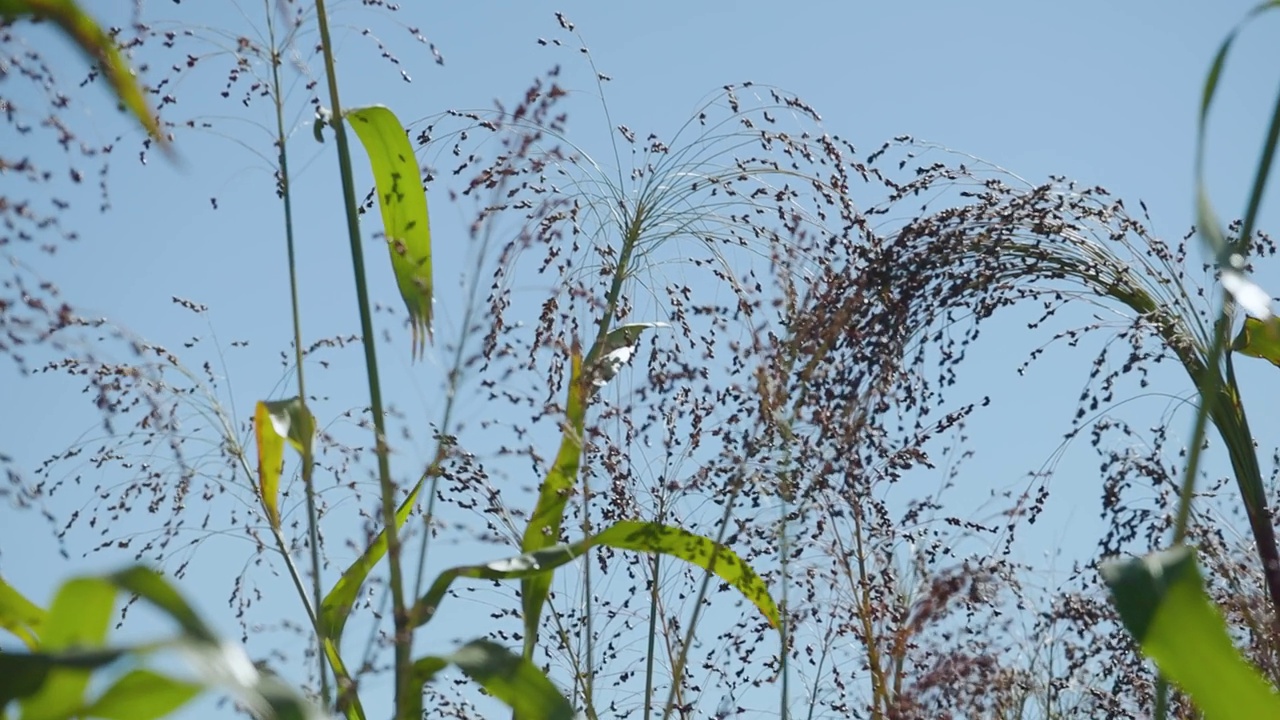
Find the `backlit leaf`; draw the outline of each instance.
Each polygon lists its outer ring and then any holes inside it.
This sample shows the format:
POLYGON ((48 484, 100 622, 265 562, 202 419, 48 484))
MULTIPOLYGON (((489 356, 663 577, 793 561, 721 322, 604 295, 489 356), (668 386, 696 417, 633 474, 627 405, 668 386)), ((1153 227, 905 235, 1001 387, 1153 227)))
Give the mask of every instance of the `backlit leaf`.
POLYGON ((31 650, 37 649, 39 634, 48 614, 0 578, 0 627, 17 636, 31 650))
POLYGON ((347 111, 345 117, 361 141, 370 159, 393 270, 399 290, 408 310, 412 332, 413 354, 415 359, 421 356, 432 333, 432 298, 433 288, 431 240, 427 201, 414 151, 403 127, 394 114, 385 106, 371 106, 347 111))
POLYGON ((304 464, 310 463, 312 456, 312 443, 315 431, 315 420, 301 398, 296 397, 285 400, 271 401, 259 401, 255 411, 255 436, 257 441, 259 485, 263 506, 273 527, 279 527, 280 521, 278 498, 280 477, 283 467, 283 448, 286 440, 300 455, 304 464))
MULTIPOLYGON (((340 647, 343 629, 363 583, 373 568, 388 551, 385 528, 358 559, 348 567, 323 600, 320 608, 318 620, 322 633, 334 643, 335 648, 340 647)), ((425 475, 416 484, 397 510, 396 515, 397 528, 403 527, 425 482, 425 475)))
MULTIPOLYGON (((571 720, 574 716, 573 707, 547 676, 530 661, 489 640, 474 640, 464 645, 449 656, 421 658, 414 663, 415 686, 431 681, 437 673, 450 665, 456 666, 490 695, 512 708, 515 718, 531 720, 571 720)), ((409 717, 425 717, 419 704, 409 708, 409 717)))
POLYGON ((150 136, 164 148, 168 148, 168 141, 161 131, 155 115, 145 98, 142 88, 111 37, 72 0, 0 0, 0 18, 9 21, 25 18, 51 21, 93 61, 101 65, 107 79, 120 102, 139 122, 150 136))
POLYGON ((591 547, 600 546, 645 553, 657 553, 680 559, 710 571, 737 590, 756 606, 773 627, 779 627, 779 611, 764 582, 733 550, 710 539, 677 527, 642 521, 621 521, 598 533, 572 543, 563 543, 488 563, 453 567, 441 573, 411 611, 411 624, 416 627, 426 623, 433 617, 455 578, 466 578, 497 580, 551 578, 552 571, 580 557, 591 547))
POLYGON ((160 573, 142 566, 134 566, 108 576, 108 580, 117 587, 137 595, 165 613, 178 624, 188 638, 199 642, 218 643, 217 637, 171 583, 160 573))
POLYGON ((166 716, 186 704, 203 690, 202 686, 162 675, 146 669, 134 669, 120 678, 91 704, 83 713, 87 716, 112 720, 152 720, 166 716))
MULTIPOLYGON (((103 647, 114 608, 116 588, 104 579, 87 577, 74 579, 62 585, 51 604, 41 643, 41 652, 48 653, 70 650, 80 651, 97 649, 103 647)), ((50 667, 37 692, 22 700, 24 720, 68 717, 83 705, 92 667, 58 665, 50 667)))
POLYGON ((1112 562, 1103 566, 1102 572, 1124 625, 1138 642, 1142 652, 1156 663, 1162 674, 1188 694, 1207 719, 1280 717, 1280 697, 1241 655, 1233 644, 1223 617, 1205 593, 1193 550, 1185 545, 1154 553, 1141 558, 1112 562))
POLYGON ((1280 367, 1280 317, 1274 316, 1265 321, 1250 317, 1245 318, 1244 324, 1234 341, 1232 347, 1235 351, 1248 356, 1267 360, 1280 367))
POLYGON ((278 497, 280 477, 283 468, 284 434, 275 425, 267 403, 259 401, 256 406, 254 426, 258 455, 258 487, 263 507, 272 526, 277 528, 281 525, 278 507, 278 497))

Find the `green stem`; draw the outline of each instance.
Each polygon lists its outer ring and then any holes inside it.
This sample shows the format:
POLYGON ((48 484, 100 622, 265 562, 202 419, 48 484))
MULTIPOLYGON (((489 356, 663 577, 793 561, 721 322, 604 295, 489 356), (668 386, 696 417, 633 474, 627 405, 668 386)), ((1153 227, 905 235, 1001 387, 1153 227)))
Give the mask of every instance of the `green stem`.
POLYGON ((332 126, 337 146, 353 272, 355 281, 374 429, 384 530, 387 541, 387 557, 389 568, 389 581, 393 604, 395 675, 395 720, 406 720, 405 711, 411 703, 409 697, 416 689, 411 686, 410 632, 404 597, 400 558, 401 542, 396 521, 396 487, 391 478, 374 334, 358 220, 358 207, 351 164, 349 144, 343 119, 334 64, 332 44, 324 0, 315 1, 331 108, 334 119, 332 126))
MULTIPOLYGON (((593 612, 591 572, 592 553, 589 548, 583 556, 584 622, 586 645, 586 658, 582 689, 585 712, 589 720, 596 720, 597 716, 594 706, 594 665, 593 612)), ((581 529, 583 538, 592 536, 589 510, 590 508, 590 490, 587 478, 587 473, 585 469, 581 471, 582 483, 582 516, 581 529)))
MULTIPOLYGON (((286 147, 287 137, 285 132, 279 68, 281 61, 276 42, 274 21, 270 3, 264 0, 267 29, 270 42, 273 94, 275 109, 280 170, 279 189, 283 204, 294 339, 295 361, 299 399, 306 405, 306 396, 301 337, 302 339, 290 182, 286 147)), ((318 607, 322 604, 321 570, 317 507, 313 479, 314 464, 311 457, 304 457, 301 469, 307 508, 308 533, 312 568, 311 607, 318 607)), ((319 625, 314 623, 316 631, 317 668, 321 687, 321 700, 324 707, 330 707, 331 696, 328 667, 324 645, 325 637, 319 625)))
POLYGON ((702 606, 706 599, 714 572, 720 547, 722 547, 732 515, 733 509, 744 482, 740 478, 734 485, 732 492, 725 500, 725 509, 720 521, 715 547, 712 551, 695 600, 687 628, 679 650, 677 659, 672 668, 671 685, 663 713, 663 720, 669 718, 675 707, 677 695, 680 689, 684 670, 687 663, 688 654, 699 619, 702 606))
MULTIPOLYGON (((644 707, 643 716, 644 720, 651 720, 652 713, 653 686, 655 674, 655 657, 657 629, 657 619, 660 611, 659 580, 661 554, 655 553, 652 557, 652 573, 649 603, 649 616, 646 661, 645 678, 644 707)), ((660 490, 657 522, 661 524, 665 521, 665 490, 660 490)))
POLYGON ((1225 303, 1215 327, 1215 334, 1206 365, 1196 380, 1201 400, 1193 427, 1188 459, 1181 488, 1178 509, 1175 521, 1173 541, 1175 545, 1183 542, 1187 535, 1191 508, 1204 438, 1210 416, 1214 415, 1223 379, 1218 370, 1224 350, 1228 316, 1225 303))
POLYGON ((780 494, 781 502, 780 534, 779 543, 781 559, 781 585, 779 615, 780 624, 779 628, 781 645, 779 660, 780 668, 780 696, 779 719, 789 720, 789 691, 788 670, 789 640, 787 608, 788 578, 789 567, 788 558, 790 550, 788 542, 787 521, 789 510, 788 495, 791 489, 786 486, 780 494))

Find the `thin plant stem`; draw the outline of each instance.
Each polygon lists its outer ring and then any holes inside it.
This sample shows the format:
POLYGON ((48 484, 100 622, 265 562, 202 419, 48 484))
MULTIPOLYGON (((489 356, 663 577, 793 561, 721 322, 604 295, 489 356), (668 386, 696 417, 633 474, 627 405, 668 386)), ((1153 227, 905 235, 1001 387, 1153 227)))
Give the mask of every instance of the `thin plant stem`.
POLYGON ((671 686, 662 716, 664 720, 668 719, 674 709, 689 651, 700 616, 701 608, 706 599, 714 572, 720 549, 723 544, 736 500, 742 489, 743 481, 740 477, 735 483, 732 491, 725 501, 725 509, 719 523, 716 544, 709 557, 707 567, 695 598, 690 619, 680 646, 678 656, 672 668, 671 686))
MULTIPOLYGON (((651 559, 652 577, 651 577, 645 670, 644 710, 643 715, 644 720, 651 720, 652 710, 653 689, 655 674, 655 658, 657 630, 657 619, 660 611, 659 576, 661 565, 661 554, 654 553, 651 559)), ((665 522, 666 500, 665 489, 659 493, 657 520, 660 524, 665 522)))
MULTIPOLYGON (((270 43, 273 95, 276 123, 276 139, 279 150, 279 190, 283 207, 289 275, 298 398, 306 405, 305 375, 303 362, 302 341, 291 190, 287 151, 287 137, 284 126, 282 88, 279 70, 281 60, 275 34, 275 24, 269 0, 264 0, 267 30, 270 43)), ((312 568, 312 607, 320 607, 323 597, 319 548, 318 514, 313 479, 314 464, 309 457, 304 457, 301 469, 307 510, 308 536, 312 568)), ((317 663, 321 689, 320 695, 322 704, 326 708, 330 706, 331 696, 325 649, 325 637, 319 625, 315 623, 317 663)))
POLYGON ((350 149, 343 120, 333 56, 333 50, 324 0, 315 1, 332 114, 334 118, 332 125, 336 141, 359 312, 375 439, 384 530, 387 541, 387 556, 393 607, 395 674, 395 720, 406 720, 405 711, 410 704, 409 695, 416 690, 411 686, 411 641, 408 615, 406 611, 400 558, 401 544, 396 521, 396 487, 391 477, 376 353, 376 346, 367 286, 358 220, 358 208, 350 156, 350 149))
MULTIPOLYGON (((583 565, 584 612, 584 623, 586 647, 585 673, 579 672, 583 677, 582 682, 583 702, 588 718, 595 720, 596 714, 594 707, 594 676, 595 662, 593 632, 593 619, 591 551, 584 552, 583 565)), ((590 489, 587 478, 587 473, 582 471, 582 517, 581 528, 583 538, 590 537, 591 533, 590 510, 590 489)))
POLYGON ((779 532, 780 561, 781 565, 779 618, 780 644, 779 662, 780 682, 779 720, 789 720, 789 640, 787 607, 788 599, 789 547, 787 525, 789 506, 787 498, 790 492, 789 481, 784 478, 782 491, 779 495, 781 500, 779 532))

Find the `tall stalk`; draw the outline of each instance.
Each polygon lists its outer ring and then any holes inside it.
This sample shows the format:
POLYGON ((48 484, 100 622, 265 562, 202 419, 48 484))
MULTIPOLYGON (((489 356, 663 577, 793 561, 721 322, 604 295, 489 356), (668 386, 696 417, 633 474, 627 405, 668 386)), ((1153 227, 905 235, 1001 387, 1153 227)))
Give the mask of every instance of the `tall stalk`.
POLYGON ((315 1, 330 102, 346 213, 347 228, 361 324, 361 331, 374 427, 383 523, 386 538, 390 589, 393 605, 395 676, 395 719, 406 720, 409 694, 415 691, 411 686, 411 640, 405 603, 400 553, 401 545, 396 519, 396 486, 391 478, 375 343, 358 220, 358 204, 355 192, 349 145, 340 102, 327 14, 324 0, 315 1))
MULTIPOLYGON (((272 76, 272 96, 276 122, 276 141, 279 152, 279 191, 282 200, 289 274, 294 348, 298 398, 305 404, 306 392, 303 355, 291 190, 281 81, 279 70, 281 59, 276 37, 274 16, 269 0, 264 0, 272 76)), ((308 539, 310 548, 312 608, 320 607, 323 597, 316 497, 313 481, 314 464, 310 458, 303 458, 301 470, 307 509, 308 539)), ((327 708, 331 701, 328 666, 324 644, 325 639, 317 623, 315 636, 317 670, 320 680, 322 705, 327 708)))

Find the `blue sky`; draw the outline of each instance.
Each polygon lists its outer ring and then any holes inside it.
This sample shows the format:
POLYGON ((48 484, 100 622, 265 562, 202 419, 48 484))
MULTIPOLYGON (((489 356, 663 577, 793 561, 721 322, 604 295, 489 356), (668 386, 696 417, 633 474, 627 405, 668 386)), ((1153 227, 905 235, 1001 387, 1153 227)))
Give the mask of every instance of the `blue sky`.
MULTIPOLYGON (((820 112, 827 128, 866 150, 903 133, 977 156, 1034 181, 1056 173, 1148 205, 1158 235, 1179 238, 1192 222, 1192 160, 1200 87, 1213 51, 1251 3, 804 2, 598 3, 585 1, 558 3, 406 3, 390 25, 354 2, 336 3, 340 82, 346 106, 386 103, 407 123, 452 108, 489 108, 496 97, 510 103, 547 67, 562 62, 573 97, 569 133, 593 153, 608 154, 608 136, 590 76, 571 50, 540 47, 538 38, 563 37, 552 12, 563 11, 581 30, 600 70, 614 78, 604 86, 610 115, 641 133, 670 134, 720 85, 748 81, 792 90, 820 112), (372 23, 403 65, 391 66, 359 29, 372 23), (405 28, 414 27, 438 47, 446 63, 441 67, 405 28)), ((63 221, 80 231, 83 241, 51 258, 22 246, 2 248, 59 285, 71 303, 175 350, 194 333, 223 348, 224 400, 243 421, 257 398, 291 393, 278 358, 290 339, 280 214, 271 185, 269 123, 265 103, 245 112, 237 101, 218 98, 225 71, 195 72, 176 88, 180 115, 214 116, 221 133, 180 133, 176 166, 155 155, 142 168, 125 140, 111 168, 112 211, 99 216, 92 191, 64 190, 81 200, 63 221), (172 295, 211 305, 207 326, 172 303, 172 295)), ((959 396, 990 394, 994 404, 970 424, 975 458, 964 471, 975 483, 954 492, 956 503, 981 505, 992 489, 1016 487, 1054 455, 1094 356, 1088 349, 1052 351, 1023 378, 1014 370, 1043 338, 1029 337, 1015 315, 993 324, 970 357, 959 396)), ((311 338, 358 333, 332 144, 315 144, 304 90, 295 88, 291 162, 296 170, 305 332, 311 338)), ((1221 215, 1231 218, 1241 211, 1277 82, 1273 41, 1280 24, 1267 18, 1241 37, 1225 76, 1210 128, 1209 183, 1221 215)), ((95 412, 67 378, 21 378, 9 364, 0 364, 0 450, 26 469, 99 426, 95 412)), ((1051 512, 1024 539, 1024 558, 1045 563, 1047 583, 1069 558, 1089 553, 1099 531, 1095 455, 1078 441, 1059 464, 1051 512)), ((129 561, 131 552, 104 552, 62 561, 41 518, 5 507, 0 529, 0 575, 41 602, 68 574, 129 561)), ((227 43, 263 28, 258 3, 148 4, 143 15, 158 28, 171 21, 227 43)), ((437 416, 440 360, 410 366, 406 332, 379 351, 397 406, 425 424, 437 416)), ((199 556, 209 567, 183 585, 218 625, 239 634, 225 602, 228 578, 244 569, 247 544, 231 537, 206 543, 199 556)), ((466 275, 465 254, 448 244, 463 235, 469 212, 435 191, 430 197, 441 294, 466 275)), ((1126 405, 1123 413, 1141 423, 1173 422, 1176 435, 1188 431, 1193 415, 1169 396, 1188 396, 1186 379, 1165 371, 1151 394, 1126 405)), ((1262 363, 1240 363, 1263 456, 1269 454, 1278 421, 1266 403, 1274 369, 1262 363)), ((129 130, 100 92, 76 105, 83 127, 105 139, 129 130)), ((359 403, 361 380, 350 368, 311 376, 314 391, 359 403)), ((382 302, 398 306, 379 249, 365 246, 382 302)), ((80 78, 79 60, 65 45, 44 44, 68 82, 80 78)), ((283 579, 279 596, 268 594, 264 616, 296 614, 283 579)), ((145 534, 156 523, 140 511, 127 517, 121 529, 145 534)), ((456 308, 440 302, 437 333, 456 330, 456 308)), ((431 448, 414 447, 399 455, 409 467, 429 459, 431 448)), ((1276 272, 1264 264, 1259 278, 1275 294, 1276 272)), ((1264 206, 1261 228, 1275 228, 1276 208, 1264 206)), ((53 157, 53 145, 31 145, 33 157, 53 157)), ((78 504, 65 495, 55 502, 64 513, 78 504)))

